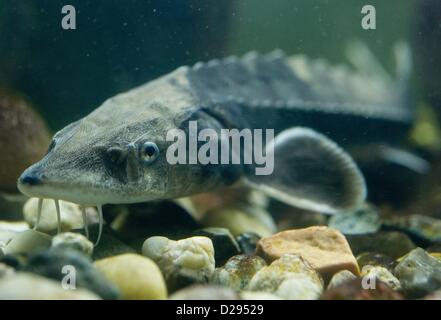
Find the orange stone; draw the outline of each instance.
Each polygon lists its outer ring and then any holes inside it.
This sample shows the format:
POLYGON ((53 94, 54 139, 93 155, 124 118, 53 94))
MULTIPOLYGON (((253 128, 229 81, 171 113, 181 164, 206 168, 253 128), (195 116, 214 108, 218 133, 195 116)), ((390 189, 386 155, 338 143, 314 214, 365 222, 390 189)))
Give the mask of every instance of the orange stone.
POLYGON ((359 276, 359 268, 357 262, 345 237, 337 230, 324 226, 314 226, 308 228, 283 231, 268 237, 262 238, 258 243, 256 253, 270 263, 285 254, 295 254, 300 256, 310 264, 312 268, 319 272, 325 279, 330 279, 332 275, 342 270, 348 270, 359 276))

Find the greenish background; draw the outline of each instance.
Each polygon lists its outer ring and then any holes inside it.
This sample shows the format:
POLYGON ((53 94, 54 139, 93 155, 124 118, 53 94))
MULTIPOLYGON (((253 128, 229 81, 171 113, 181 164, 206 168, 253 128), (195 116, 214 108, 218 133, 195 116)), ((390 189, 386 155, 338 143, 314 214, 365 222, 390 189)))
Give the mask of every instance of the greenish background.
POLYGON ((232 32, 228 46, 228 51, 236 53, 242 53, 252 49, 265 52, 279 47, 290 53, 302 53, 315 57, 325 57, 331 61, 338 62, 344 61, 344 54, 345 44, 352 39, 359 39, 365 42, 381 61, 390 66, 392 62, 391 57, 391 48, 394 42, 401 39, 410 41, 415 12, 416 0, 380 0, 376 1, 358 0, 264 0, 260 1, 252 0, 242 0, 236 2, 230 28, 232 32), (361 26, 361 8, 368 3, 376 8, 376 30, 364 30, 361 26))
MULTIPOLYGON (((178 67, 229 55, 241 55, 251 50, 267 52, 279 47, 289 54, 303 53, 311 57, 325 58, 333 62, 345 62, 345 46, 352 38, 364 41, 388 70, 393 70, 392 47, 397 40, 411 40, 416 32, 414 22, 420 14, 416 7, 419 1, 415 0, 187 0, 72 0, 68 2, 77 9, 77 31, 66 31, 61 29, 61 7, 68 3, 64 0, 0 0, 0 85, 15 90, 27 97, 46 120, 53 131, 57 130, 89 113, 109 97, 144 83, 178 67), (367 4, 374 5, 377 13, 377 30, 363 30, 361 26, 361 7, 367 4)), ((415 69, 416 79, 420 78, 421 71, 415 69)))

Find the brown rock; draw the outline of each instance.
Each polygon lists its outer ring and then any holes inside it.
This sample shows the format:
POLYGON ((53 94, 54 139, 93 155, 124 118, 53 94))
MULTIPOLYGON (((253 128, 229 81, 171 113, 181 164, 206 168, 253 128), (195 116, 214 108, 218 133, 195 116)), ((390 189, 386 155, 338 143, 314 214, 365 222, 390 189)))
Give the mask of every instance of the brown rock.
POLYGON ((348 270, 356 275, 360 274, 357 262, 345 238, 339 231, 323 226, 314 226, 309 228, 289 230, 281 232, 269 237, 263 238, 259 241, 256 250, 257 254, 263 257, 269 263, 285 254, 295 254, 300 256, 305 260, 326 279, 329 279, 332 275, 341 270, 348 270))
POLYGON ((17 94, 7 90, 0 88, 0 148, 2 151, 2 155, 0 159, 0 190, 7 192, 17 192, 16 183, 17 179, 24 169, 40 159, 46 151, 50 141, 50 134, 45 124, 41 118, 23 98, 17 94))
POLYGON ((438 290, 433 292, 428 295, 427 295, 422 299, 427 300, 441 300, 441 290, 438 290))

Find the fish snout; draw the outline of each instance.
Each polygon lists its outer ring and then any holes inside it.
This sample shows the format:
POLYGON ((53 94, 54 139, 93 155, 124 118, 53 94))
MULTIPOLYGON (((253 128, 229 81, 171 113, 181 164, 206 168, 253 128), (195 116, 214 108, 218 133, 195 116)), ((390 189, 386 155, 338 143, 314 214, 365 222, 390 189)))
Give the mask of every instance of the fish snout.
POLYGON ((20 191, 25 194, 29 194, 30 192, 34 187, 42 185, 44 182, 45 176, 40 168, 33 166, 31 166, 31 167, 25 170, 18 179, 17 184, 17 186, 20 191))
POLYGON ((41 178, 35 175, 25 174, 27 175, 22 175, 19 179, 19 183, 22 184, 31 185, 29 186, 37 185, 41 183, 41 178))

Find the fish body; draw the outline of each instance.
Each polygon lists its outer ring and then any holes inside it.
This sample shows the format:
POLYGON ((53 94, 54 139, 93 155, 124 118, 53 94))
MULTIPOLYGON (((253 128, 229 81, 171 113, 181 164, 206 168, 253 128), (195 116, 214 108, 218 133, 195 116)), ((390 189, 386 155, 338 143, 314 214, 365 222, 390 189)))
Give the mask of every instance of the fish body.
POLYGON ((312 128, 329 136, 339 142, 357 143, 400 139, 413 122, 413 111, 407 104, 401 83, 381 76, 364 75, 351 70, 345 66, 331 66, 323 60, 310 60, 303 56, 287 57, 278 50, 267 55, 247 54, 242 59, 230 58, 222 60, 214 60, 205 64, 199 64, 185 71, 192 95, 196 97, 199 104, 213 114, 224 120, 226 125, 249 128, 258 128, 273 127, 278 132, 299 125, 312 128))
POLYGON ((343 149, 362 143, 377 141, 398 141, 413 122, 413 112, 407 105, 402 82, 383 75, 378 76, 366 70, 358 72, 343 66, 331 66, 322 60, 312 61, 302 56, 287 57, 279 51, 264 55, 250 53, 241 58, 231 57, 181 68, 139 87, 109 99, 93 112, 56 133, 48 153, 43 159, 26 170, 18 180, 18 188, 25 194, 34 197, 60 199, 87 205, 100 205, 110 203, 129 203, 181 197, 212 190, 243 181, 281 200, 300 207, 331 213, 356 207, 362 203, 366 195, 364 180, 352 158, 343 149), (167 149, 172 143, 165 138, 171 130, 183 130, 187 135, 190 121, 196 121, 199 131, 208 128, 218 132, 224 129, 273 129, 276 136, 271 145, 265 145, 266 153, 274 156, 274 173, 261 177, 251 174, 250 165, 214 164, 188 164, 172 165, 166 160, 167 149))

